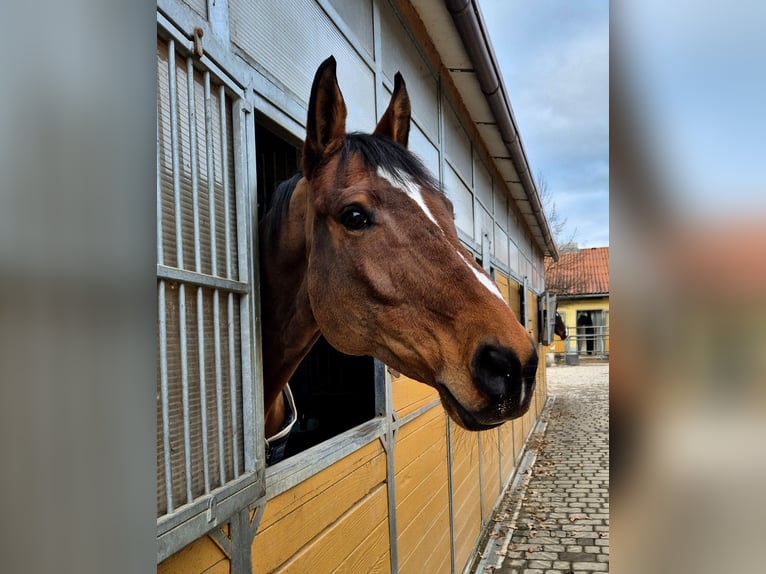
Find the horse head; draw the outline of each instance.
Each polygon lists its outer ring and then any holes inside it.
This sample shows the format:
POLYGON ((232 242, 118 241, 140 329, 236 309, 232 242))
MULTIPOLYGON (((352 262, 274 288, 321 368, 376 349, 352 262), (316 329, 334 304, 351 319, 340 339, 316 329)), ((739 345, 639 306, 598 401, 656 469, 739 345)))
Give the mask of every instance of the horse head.
POLYGON ((372 135, 345 133, 346 106, 336 78, 336 63, 332 56, 317 69, 310 98, 302 163, 303 177, 295 192, 305 197, 293 202, 299 207, 305 253, 305 272, 302 282, 315 325, 331 345, 346 354, 375 356, 395 370, 436 388, 447 411, 457 423, 470 430, 487 429, 526 413, 534 390, 537 355, 533 342, 502 297, 497 287, 460 243, 454 223, 452 205, 419 160, 406 149, 410 124, 410 103, 403 78, 397 73, 391 102, 372 135))

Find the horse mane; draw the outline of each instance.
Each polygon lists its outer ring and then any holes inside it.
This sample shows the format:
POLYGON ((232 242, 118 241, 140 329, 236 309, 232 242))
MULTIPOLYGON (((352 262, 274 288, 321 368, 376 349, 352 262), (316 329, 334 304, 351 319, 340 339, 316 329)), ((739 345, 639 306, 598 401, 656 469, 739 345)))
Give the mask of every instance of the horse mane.
MULTIPOLYGON (((374 173, 380 167, 386 170, 404 185, 407 183, 402 179, 405 174, 420 184, 426 193, 442 194, 439 183, 429 172, 420 160, 405 147, 386 137, 354 132, 346 135, 340 152, 341 156, 336 175, 339 182, 346 170, 350 157, 359 157, 366 169, 374 173)), ((270 207, 263 217, 262 222, 267 226, 270 242, 276 241, 288 210, 291 197, 303 175, 300 171, 278 185, 273 195, 270 207)))

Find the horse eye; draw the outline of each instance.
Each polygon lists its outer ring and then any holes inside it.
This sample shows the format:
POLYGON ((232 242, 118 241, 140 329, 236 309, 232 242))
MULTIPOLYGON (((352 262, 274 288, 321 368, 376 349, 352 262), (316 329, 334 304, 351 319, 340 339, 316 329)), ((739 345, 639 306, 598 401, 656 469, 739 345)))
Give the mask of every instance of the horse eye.
POLYGON ((360 208, 355 206, 353 206, 348 208, 341 214, 340 221, 348 230, 359 230, 368 227, 371 223, 370 218, 367 213, 360 208))

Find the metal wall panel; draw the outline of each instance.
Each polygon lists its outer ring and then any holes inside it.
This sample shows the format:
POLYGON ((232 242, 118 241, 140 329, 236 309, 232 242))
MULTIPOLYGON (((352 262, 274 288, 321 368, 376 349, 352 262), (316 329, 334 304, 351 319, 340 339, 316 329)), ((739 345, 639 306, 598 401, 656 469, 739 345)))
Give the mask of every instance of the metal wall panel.
POLYGON ((468 189, 449 164, 446 164, 444 172, 444 186, 446 194, 453 204, 455 215, 455 220, 456 226, 471 237, 474 237, 474 215, 473 211, 474 207, 473 197, 470 190, 468 189))
MULTIPOLYGON (((231 39, 260 65, 265 71, 289 90, 293 96, 307 105, 315 72, 320 63, 332 54, 336 57, 338 81, 348 107, 347 130, 369 132, 376 126, 374 73, 314 0, 265 0, 254 2, 247 0, 229 0, 231 39)), ((303 122, 306 118, 296 118, 303 122)))
POLYGON ((366 51, 369 57, 374 59, 374 48, 373 15, 372 0, 329 0, 330 4, 334 7, 338 14, 345 24, 352 32, 356 38, 358 45, 366 51))
POLYGON ((491 213, 493 212, 493 180, 484 162, 474 153, 474 190, 477 197, 482 203, 485 208, 491 213))
POLYGON ((444 146, 446 157, 469 187, 473 185, 473 163, 471 143, 466 132, 460 122, 452 107, 445 98, 443 101, 444 119, 444 146))
POLYGON ((412 122, 409 137, 409 141, 408 148, 418 157, 433 176, 438 179, 439 171, 439 151, 424 134, 417 124, 412 122))
POLYGON ((412 105, 413 116, 417 119, 425 133, 432 142, 439 142, 438 114, 439 104, 437 79, 420 53, 418 47, 404 27, 396 13, 387 0, 379 0, 380 10, 382 55, 381 59, 383 72, 392 84, 396 71, 401 72, 405 80, 412 105))
POLYGON ((507 266, 509 265, 509 256, 508 237, 499 225, 495 222, 494 231, 493 254, 499 262, 507 266))
POLYGON ((207 20, 207 0, 181 0, 190 7, 201 16, 207 20))

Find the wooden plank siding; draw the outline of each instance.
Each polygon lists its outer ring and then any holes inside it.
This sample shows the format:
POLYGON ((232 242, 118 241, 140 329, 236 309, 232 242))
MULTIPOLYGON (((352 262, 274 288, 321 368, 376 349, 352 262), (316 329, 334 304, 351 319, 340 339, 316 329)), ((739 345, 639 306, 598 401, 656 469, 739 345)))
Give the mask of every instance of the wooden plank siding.
POLYGON ((221 548, 210 536, 203 536, 159 564, 157 568, 158 574, 183 574, 190 572, 223 574, 230 572, 230 562, 221 548))
POLYGON ((478 442, 476 433, 465 430, 455 424, 451 424, 453 499, 456 569, 461 572, 469 559, 475 542, 481 530, 480 482, 479 471, 479 455, 478 442))
POLYGON ((450 563, 443 560, 450 555, 448 474, 446 432, 446 416, 442 409, 431 409, 400 429, 394 452, 396 511, 397 516, 399 572, 448 572, 450 563))
MULTIPOLYGON (((271 572, 289 561, 292 568, 306 560, 300 556, 312 555, 330 540, 350 540, 364 524, 366 537, 382 522, 387 522, 387 499, 385 487, 386 467, 385 454, 381 444, 376 440, 268 502, 252 548, 254 572, 271 572), (381 500, 383 515, 379 517, 381 500), (363 514, 370 515, 362 519, 363 514)), ((336 567, 352 551, 350 547, 346 552, 337 555, 336 567)), ((380 554, 388 552, 387 544, 380 554)))
POLYGON ((499 429, 494 429, 489 431, 479 432, 479 439, 481 443, 482 475, 482 511, 483 523, 486 523, 493 509, 501 488, 501 484, 499 472, 500 465, 498 449, 499 429))
POLYGON ((400 419, 415 411, 431 403, 439 398, 436 389, 402 375, 392 379, 392 399, 394 410, 400 419))

